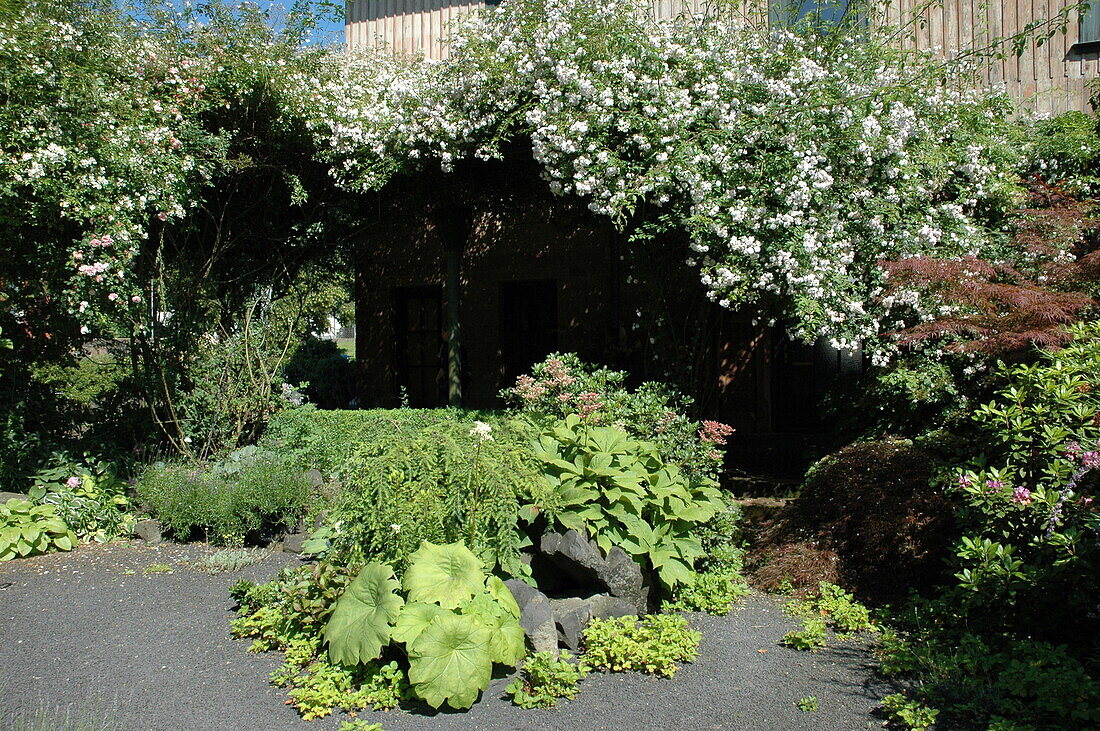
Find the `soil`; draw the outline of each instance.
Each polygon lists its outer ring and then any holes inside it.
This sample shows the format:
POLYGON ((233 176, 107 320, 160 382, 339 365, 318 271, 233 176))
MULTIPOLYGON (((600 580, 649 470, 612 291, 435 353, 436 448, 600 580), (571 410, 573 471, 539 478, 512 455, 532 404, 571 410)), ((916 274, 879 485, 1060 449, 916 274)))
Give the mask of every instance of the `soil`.
MULTIPOLYGON (((205 546, 131 542, 81 547, 71 553, 20 559, 0 566, 0 728, 84 728, 147 731, 163 729, 337 729, 347 716, 335 716, 306 723, 285 702, 285 690, 269 685, 267 675, 281 663, 280 653, 249 654, 248 641, 232 639, 228 626, 235 613, 226 591, 239 577, 262 581, 297 559, 285 553, 267 554, 259 563, 234 572, 206 574, 188 564, 215 549, 205 546)), ((845 731, 882 725, 870 712, 891 689, 875 678, 868 645, 860 640, 832 641, 828 649, 806 654, 777 644, 798 623, 782 611, 783 598, 754 594, 726 617, 690 615, 689 620, 703 635, 698 661, 682 667, 673 680, 630 674, 590 674, 576 699, 549 710, 524 710, 511 705, 502 692, 510 679, 499 677, 468 713, 422 713, 406 710, 360 714, 388 729, 735 729, 845 731), (816 696, 819 711, 799 711, 799 698, 816 696)))

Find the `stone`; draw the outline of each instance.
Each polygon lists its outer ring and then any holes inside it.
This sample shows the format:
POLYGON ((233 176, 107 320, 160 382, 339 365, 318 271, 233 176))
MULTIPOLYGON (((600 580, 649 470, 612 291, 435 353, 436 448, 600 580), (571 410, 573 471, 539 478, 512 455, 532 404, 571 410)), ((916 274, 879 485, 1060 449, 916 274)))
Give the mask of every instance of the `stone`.
POLYGON ((316 469, 311 469, 304 473, 305 479, 309 481, 310 485, 315 488, 319 487, 324 484, 325 480, 321 472, 316 469))
POLYGON ((548 533, 543 535, 540 542, 540 551, 543 558, 569 577, 582 595, 605 593, 628 602, 633 608, 633 614, 643 614, 648 611, 650 590, 641 567, 617 545, 605 556, 599 546, 572 529, 563 533, 548 533))
POLYGON ((636 608, 628 601, 622 598, 603 594, 590 597, 586 600, 592 619, 607 619, 615 617, 638 616, 636 608))
POLYGON ((136 522, 134 526, 134 535, 150 544, 157 544, 162 542, 161 525, 158 520, 152 519, 145 519, 136 522))
POLYGON ((556 656, 558 651, 558 632, 550 601, 541 591, 520 580, 513 579, 505 582, 520 608, 520 624, 532 649, 536 652, 550 652, 556 656))
POLYGON ((591 608, 586 600, 578 597, 568 597, 550 601, 554 616, 559 642, 573 652, 579 652, 583 642, 583 631, 592 618, 591 608))
POLYGON ((292 553, 297 554, 301 553, 304 542, 309 539, 310 533, 301 532, 285 535, 282 541, 282 551, 286 553, 292 553))
POLYGON ((25 500, 30 500, 30 497, 26 494, 10 492, 0 492, 0 504, 3 504, 12 499, 25 500))

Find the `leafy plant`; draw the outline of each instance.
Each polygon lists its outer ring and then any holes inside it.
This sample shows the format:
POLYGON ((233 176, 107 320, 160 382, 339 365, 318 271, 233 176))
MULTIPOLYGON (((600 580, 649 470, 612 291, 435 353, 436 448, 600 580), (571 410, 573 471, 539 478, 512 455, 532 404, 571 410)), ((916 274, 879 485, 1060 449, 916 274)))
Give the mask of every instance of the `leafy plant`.
POLYGON ((686 415, 693 401, 664 383, 644 382, 631 392, 626 386, 628 373, 583 363, 575 353, 550 354, 544 361, 533 366, 531 374, 519 376, 515 386, 502 391, 501 396, 522 412, 563 419, 575 413, 594 425, 617 425, 635 438, 652 440, 664 461, 695 477, 715 477, 723 461, 721 448, 732 429, 716 422, 699 423, 686 415))
POLYGON ((697 656, 701 635, 690 627, 684 617, 677 615, 648 615, 639 619, 635 617, 610 618, 605 620, 593 619, 584 631, 584 662, 593 668, 615 672, 640 672, 672 678, 678 668, 678 663, 693 661, 697 656))
POLYGON ((800 711, 805 712, 814 712, 818 711, 820 707, 818 699, 814 696, 808 696, 799 699, 797 705, 800 711))
POLYGON ((0 561, 5 561, 20 557, 44 553, 54 550, 67 551, 72 549, 77 540, 75 534, 58 516, 55 508, 50 505, 35 505, 29 501, 13 498, 0 506, 0 561))
POLYGON ((546 477, 557 499, 553 519, 562 526, 591 535, 605 552, 617 545, 641 563, 650 563, 667 589, 692 581, 695 561, 705 554, 694 530, 725 508, 720 494, 713 481, 689 478, 675 467, 664 464, 652 443, 635 441, 619 428, 591 426, 576 415, 571 415, 540 438, 534 454, 544 463, 546 477))
POLYGON ((321 657, 309 665, 304 672, 293 679, 293 686, 288 694, 289 699, 306 721, 327 716, 337 708, 353 712, 369 707, 381 710, 393 708, 408 695, 404 674, 395 661, 385 664, 373 663, 357 668, 351 668, 331 663, 321 657))
POLYGON ((781 641, 784 645, 800 651, 811 651, 826 646, 826 621, 819 617, 803 617, 802 622, 802 629, 789 631, 781 641))
POLYGON ((588 668, 582 663, 572 662, 573 658, 568 651, 563 651, 559 658, 550 652, 543 651, 529 655, 525 661, 521 673, 505 689, 511 696, 514 704, 523 708, 549 708, 555 706, 559 699, 573 699, 578 691, 578 683, 588 673, 588 668))
POLYGON ((788 603, 786 610, 795 616, 806 617, 821 617, 827 619, 837 631, 847 633, 872 630, 876 626, 871 619, 870 612, 865 606, 855 600, 852 594, 833 584, 821 582, 817 593, 802 600, 788 603))
POLYGON ((410 564, 400 585, 393 577, 393 570, 383 564, 367 564, 338 601, 324 632, 331 660, 349 665, 374 661, 392 641, 403 645, 409 660, 408 678, 414 695, 437 709, 445 703, 456 709, 469 708, 489 683, 494 663, 514 665, 524 652, 524 635, 519 623, 519 608, 511 594, 498 577, 486 576, 480 560, 460 542, 441 546, 425 542, 410 558, 410 564), (400 586, 406 591, 406 599, 396 593, 400 586))
POLYGON ((160 575, 173 573, 173 569, 170 564, 162 562, 155 562, 150 564, 143 569, 143 573, 147 575, 160 575))
POLYGON ((922 731, 929 728, 934 724, 939 713, 937 709, 927 707, 916 701, 911 700, 901 693, 895 693, 882 698, 882 708, 886 713, 890 722, 902 728, 914 731, 922 731))

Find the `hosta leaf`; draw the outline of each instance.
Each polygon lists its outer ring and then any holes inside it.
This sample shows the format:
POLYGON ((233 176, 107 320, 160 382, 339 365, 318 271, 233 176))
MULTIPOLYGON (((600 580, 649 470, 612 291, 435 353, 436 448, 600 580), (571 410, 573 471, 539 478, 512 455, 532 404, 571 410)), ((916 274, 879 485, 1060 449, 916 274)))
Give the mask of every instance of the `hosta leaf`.
POLYGON ((73 545, 73 541, 71 537, 67 535, 63 535, 54 539, 53 543, 59 550, 68 551, 72 549, 73 545))
POLYGON ((399 584, 393 577, 393 570, 385 564, 371 563, 366 565, 349 585, 338 601, 325 630, 325 639, 329 642, 329 658, 334 662, 352 665, 369 661, 380 656, 382 648, 391 640, 391 623, 396 620, 403 601, 395 592, 399 584))
POLYGON ((410 556, 410 565, 403 578, 403 585, 407 592, 410 601, 436 603, 447 609, 455 608, 482 590, 484 583, 483 563, 461 542, 443 545, 437 545, 424 541, 419 549, 410 556))
POLYGON ((409 644, 413 643, 420 634, 435 617, 452 614, 449 610, 444 609, 436 604, 429 604, 421 602, 410 602, 402 608, 392 632, 393 641, 409 644))
POLYGON ((480 692, 488 687, 492 673, 490 653, 491 632, 475 616, 448 614, 433 619, 408 648, 410 661, 409 680, 416 695, 435 708, 439 708, 445 701, 454 709, 468 709, 476 700, 480 692))

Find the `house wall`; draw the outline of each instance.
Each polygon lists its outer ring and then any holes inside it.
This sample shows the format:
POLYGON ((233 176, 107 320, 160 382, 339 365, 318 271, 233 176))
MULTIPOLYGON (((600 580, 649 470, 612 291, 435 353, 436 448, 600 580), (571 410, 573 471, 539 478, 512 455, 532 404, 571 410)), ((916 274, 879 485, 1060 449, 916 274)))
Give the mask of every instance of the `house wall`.
MULTIPOLYGON (((1073 0, 992 0, 983 3, 972 0, 944 0, 939 3, 928 3, 924 0, 894 0, 883 5, 883 16, 890 25, 906 29, 896 40, 901 48, 939 50, 953 57, 959 50, 988 47, 990 39, 1007 37, 1021 32, 1030 21, 1051 17, 1073 4, 1073 0), (918 23, 912 17, 915 8, 926 6, 918 23)), ((1073 13, 1065 35, 1058 33, 1038 47, 1033 41, 1027 44, 1022 55, 993 60, 981 69, 980 83, 1005 86, 1009 94, 1040 112, 1054 114, 1072 110, 1091 111, 1087 82, 1100 76, 1100 43, 1078 44, 1079 22, 1073 13)), ((429 60, 445 58, 447 29, 454 20, 485 8, 484 0, 352 0, 347 5, 346 40, 350 49, 387 45, 399 53, 410 54, 422 51, 429 60)), ((704 12, 713 4, 707 0, 649 0, 656 18, 672 18, 683 12, 704 12)))

